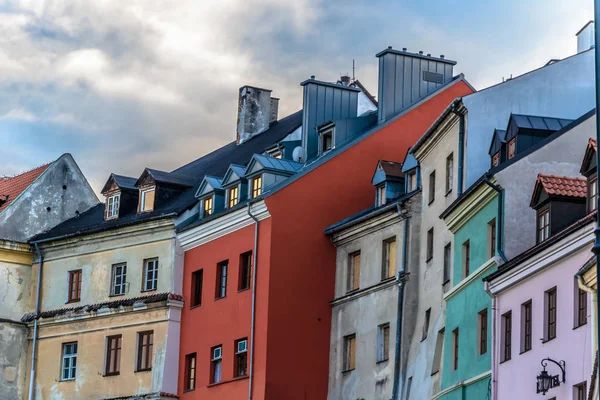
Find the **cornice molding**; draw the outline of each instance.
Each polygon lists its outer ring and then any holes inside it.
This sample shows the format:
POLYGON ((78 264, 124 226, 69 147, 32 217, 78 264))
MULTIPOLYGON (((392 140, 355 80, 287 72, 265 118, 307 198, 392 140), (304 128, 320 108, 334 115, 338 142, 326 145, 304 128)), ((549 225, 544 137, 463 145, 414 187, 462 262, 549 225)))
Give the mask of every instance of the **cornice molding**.
POLYGON ((496 266, 496 257, 492 257, 483 264, 476 270, 465 279, 461 280, 457 285, 444 294, 443 298, 445 302, 446 301, 461 291, 468 285, 477 279, 481 278, 481 276, 494 266, 496 266))
MULTIPOLYGON (((177 234, 177 237, 184 251, 188 251, 192 249, 251 225, 254 224, 254 220, 248 215, 247 208, 242 208, 233 212, 227 214, 191 229, 177 234)), ((260 201, 251 205, 250 209, 252 214, 260 221, 271 217, 265 202, 260 201)))
POLYGON ((395 207, 389 211, 375 216, 358 224, 351 226, 333 235, 332 240, 335 246, 340 246, 377 231, 389 226, 396 224, 401 220, 395 207))
POLYGON ((398 285, 397 279, 393 278, 388 279, 377 284, 355 292, 345 295, 330 302, 332 308, 357 299, 361 297, 369 295, 373 293, 393 287, 398 285))
POLYGON ((7 240, 0 240, 0 262, 8 263, 12 264, 25 265, 31 266, 33 261, 33 249, 30 245, 18 242, 11 241, 7 240))
POLYGON ((480 381, 489 377, 491 377, 491 370, 490 370, 483 373, 472 378, 460 381, 456 383, 452 386, 441 391, 433 396, 432 396, 431 400, 436 400, 445 395, 453 391, 462 387, 465 387, 480 381))
MULTIPOLYGON (((492 189, 489 185, 485 184, 480 186, 472 193, 468 197, 468 199, 464 199, 463 202, 444 219, 449 229, 452 233, 456 233, 461 228, 472 218, 497 196, 497 192, 492 189)), ((491 183, 495 183, 495 179, 490 179, 491 183)))

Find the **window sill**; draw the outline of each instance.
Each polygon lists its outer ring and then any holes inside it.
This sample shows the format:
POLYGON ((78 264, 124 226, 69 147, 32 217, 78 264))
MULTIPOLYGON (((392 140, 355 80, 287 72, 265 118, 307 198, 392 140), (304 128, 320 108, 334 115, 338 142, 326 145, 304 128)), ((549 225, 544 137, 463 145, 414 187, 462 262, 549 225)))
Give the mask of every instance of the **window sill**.
POLYGON ((351 372, 355 370, 355 368, 351 368, 353 369, 350 369, 342 371, 342 374, 346 374, 351 372))
POLYGON ((246 374, 245 376, 237 377, 233 378, 229 380, 219 382, 215 383, 210 383, 212 384, 207 385, 207 388, 211 388, 217 386, 229 383, 246 379, 248 379, 248 377, 246 374))
POLYGON ((346 295, 350 295, 359 291, 361 289, 359 288, 355 288, 357 289, 353 289, 346 292, 346 295))
POLYGON ((133 372, 136 373, 151 372, 152 370, 152 368, 147 368, 149 369, 140 369, 133 372))
POLYGON ((426 261, 427 263, 432 261, 433 257, 432 255, 431 257, 427 258, 426 261))
POLYGON ((76 378, 73 378, 69 379, 61 379, 57 382, 75 382, 76 380, 76 378))
POLYGON ((573 327, 573 330, 575 330, 582 327, 587 325, 587 322, 583 323, 573 327))
POLYGON ((120 372, 117 372, 113 373, 108 373, 103 375, 103 377, 107 377, 116 376, 120 375, 120 372))
POLYGON ((557 337, 555 335, 555 337, 548 339, 544 339, 542 340, 542 344, 544 344, 553 340, 557 337))
POLYGON ((382 278, 380 282, 382 283, 394 280, 395 279, 396 279, 395 275, 392 276, 388 277, 386 277, 382 278))
POLYGON ((503 364, 510 361, 511 359, 510 358, 499 362, 499 364, 503 364))
POLYGON ((239 293, 244 292, 250 290, 250 287, 246 288, 240 289, 239 288, 237 292, 239 293))
POLYGON ((519 353, 519 355, 525 354, 526 353, 532 350, 532 348, 526 350, 524 350, 519 353))
POLYGON ((157 291, 157 288, 152 289, 142 290, 141 289, 141 293, 153 292, 157 291))
POLYGON ((429 201, 428 205, 429 207, 432 203, 433 205, 433 202, 436 200, 434 199, 430 201, 429 201))
POLYGON ((223 296, 221 297, 217 297, 214 299, 215 301, 223 299, 224 299, 228 296, 223 296))
POLYGON ((125 296, 125 293, 121 294, 109 294, 108 298, 109 297, 116 297, 125 296))
POLYGON ((420 341, 421 342, 425 341, 427 338, 427 336, 423 337, 422 337, 420 341))
POLYGON ((77 303, 81 301, 81 299, 71 299, 73 300, 69 300, 64 303, 67 304, 77 303))
POLYGON ((446 279, 442 284, 442 286, 446 286, 445 285, 450 283, 450 279, 446 279))
POLYGON ((432 372, 430 376, 433 376, 439 373, 439 370, 432 372))
POLYGON ((190 306, 190 310, 195 309, 201 306, 201 304, 197 304, 197 305, 190 306))
POLYGON ((191 389, 187 389, 182 392, 185 393, 196 391, 195 390, 195 388, 191 389))

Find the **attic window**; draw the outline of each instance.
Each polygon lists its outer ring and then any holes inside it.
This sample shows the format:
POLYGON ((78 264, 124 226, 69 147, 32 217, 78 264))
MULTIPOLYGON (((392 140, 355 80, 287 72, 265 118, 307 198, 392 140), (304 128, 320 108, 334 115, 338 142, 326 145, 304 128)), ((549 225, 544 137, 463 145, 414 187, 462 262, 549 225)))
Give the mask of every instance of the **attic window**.
POLYGON ((205 218, 213 214, 213 198, 211 197, 207 197, 209 198, 205 198, 202 202, 202 212, 203 218, 205 218))
POLYGON ((377 206, 381 206, 386 204, 386 189, 385 185, 382 185, 377 187, 377 206))
POLYGON ((598 193, 598 186, 597 177, 594 177, 589 179, 588 184, 588 212, 592 212, 596 210, 597 209, 598 193))
POLYGON ((333 128, 332 128, 325 131, 321 132, 321 152, 324 153, 331 150, 333 147, 333 128))
POLYGON ((497 153, 493 155, 492 158, 491 164, 492 168, 498 166, 500 161, 500 155, 501 154, 497 153))
POLYGON ((140 202, 140 212, 145 212, 152 211, 154 208, 155 194, 155 188, 150 188, 141 191, 140 202))
POLYGON ((516 138, 514 138, 508 142, 508 154, 507 158, 510 159, 514 157, 515 156, 516 148, 516 138))
POLYGON ((538 211, 538 222, 537 229, 538 233, 537 238, 538 243, 540 243, 547 239, 550 235, 550 215, 549 208, 545 208, 538 211))
POLYGON ((120 198, 120 194, 116 194, 107 198, 106 207, 106 219, 118 218, 118 215, 120 198))
POLYGON ((262 176, 258 176, 252 179, 252 187, 251 198, 255 198, 261 195, 262 191, 262 176))
POLYGON ((408 173, 407 180, 407 192, 411 192, 417 189, 417 182, 416 175, 416 171, 414 172, 408 173))
POLYGON ((228 192, 228 207, 231 208, 238 204, 239 202, 239 190, 238 185, 234 187, 229 189, 228 192))

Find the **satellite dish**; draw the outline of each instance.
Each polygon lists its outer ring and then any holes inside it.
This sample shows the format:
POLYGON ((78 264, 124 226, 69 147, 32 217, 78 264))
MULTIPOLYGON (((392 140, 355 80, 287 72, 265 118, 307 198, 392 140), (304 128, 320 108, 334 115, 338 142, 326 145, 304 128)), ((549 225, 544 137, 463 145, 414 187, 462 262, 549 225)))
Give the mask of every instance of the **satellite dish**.
POLYGON ((295 162, 304 162, 305 157, 304 153, 304 149, 302 146, 298 146, 293 150, 292 157, 295 162))

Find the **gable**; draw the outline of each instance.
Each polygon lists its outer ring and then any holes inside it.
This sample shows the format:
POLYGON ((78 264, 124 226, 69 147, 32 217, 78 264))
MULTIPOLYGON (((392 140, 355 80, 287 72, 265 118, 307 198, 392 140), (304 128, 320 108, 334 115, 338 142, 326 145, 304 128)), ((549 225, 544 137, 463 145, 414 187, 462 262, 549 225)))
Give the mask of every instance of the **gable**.
POLYGON ((222 189, 221 181, 218 177, 210 176, 205 176, 198 189, 196 193, 197 198, 203 197, 212 193, 219 193, 223 192, 223 187, 222 189))
POLYGON ((223 178, 221 185, 224 188, 228 186, 238 182, 244 179, 245 167, 240 165, 231 165, 228 169, 223 178))
POLYGON ((596 157, 597 147, 595 139, 590 138, 585 152, 580 170, 580 174, 587 176, 591 173, 593 169, 597 168, 597 161, 596 157))

